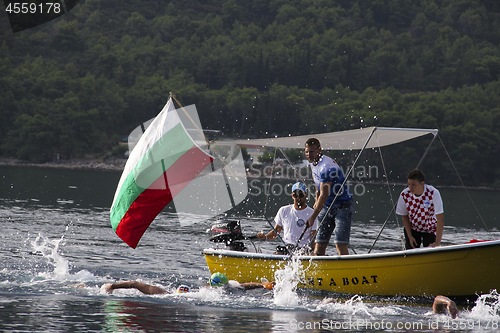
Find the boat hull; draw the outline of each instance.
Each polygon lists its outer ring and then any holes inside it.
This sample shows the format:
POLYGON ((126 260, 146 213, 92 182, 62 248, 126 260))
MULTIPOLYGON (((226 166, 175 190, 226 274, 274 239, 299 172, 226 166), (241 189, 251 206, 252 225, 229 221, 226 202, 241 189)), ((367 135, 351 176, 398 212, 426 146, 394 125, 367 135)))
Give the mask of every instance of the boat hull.
MULTIPOLYGON (((383 253, 356 255, 319 257, 313 256, 298 256, 305 277, 297 287, 316 289, 342 293, 366 295, 385 295, 434 296, 439 294, 449 296, 471 296, 489 292, 493 289, 500 289, 500 241, 488 241, 475 243, 383 253)), ((271 255, 223 250, 206 249, 204 253, 210 272, 224 272, 229 278, 243 282, 259 281, 262 277, 273 281, 275 271, 284 268, 289 256, 271 255)))

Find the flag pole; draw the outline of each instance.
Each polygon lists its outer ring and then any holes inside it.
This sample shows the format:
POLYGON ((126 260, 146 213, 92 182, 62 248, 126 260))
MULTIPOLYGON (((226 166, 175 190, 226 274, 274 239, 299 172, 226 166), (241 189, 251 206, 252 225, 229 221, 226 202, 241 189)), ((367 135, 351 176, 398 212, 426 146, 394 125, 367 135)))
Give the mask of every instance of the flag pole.
MULTIPOLYGON (((250 200, 259 211, 261 215, 265 218, 266 222, 270 225, 271 229, 275 232, 278 238, 283 244, 286 248, 286 244, 274 227, 262 210, 253 199, 249 189, 248 196, 250 200)), ((202 129, 198 126, 192 118, 187 112, 182 105, 176 98, 174 94, 170 91, 170 96, 181 108, 185 114, 200 133, 202 133, 208 145, 210 146, 210 142, 204 134, 202 129)), ((237 181, 239 185, 243 187, 239 178, 234 174, 220 154, 214 147, 213 150, 217 155, 219 159, 229 171, 237 181)))

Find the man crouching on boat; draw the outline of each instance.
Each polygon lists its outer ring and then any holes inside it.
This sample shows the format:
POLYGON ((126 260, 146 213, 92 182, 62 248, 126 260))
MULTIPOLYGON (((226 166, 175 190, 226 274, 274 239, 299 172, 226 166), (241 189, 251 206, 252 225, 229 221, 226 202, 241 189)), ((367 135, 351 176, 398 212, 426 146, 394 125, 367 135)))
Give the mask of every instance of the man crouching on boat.
POLYGON ((421 170, 415 169, 407 175, 408 183, 408 187, 402 191, 399 197, 396 209, 396 214, 401 215, 403 219, 406 249, 419 248, 422 242, 424 247, 432 247, 439 246, 441 241, 444 227, 444 213, 442 200, 439 191, 430 185, 425 184, 425 175, 421 170))
MULTIPOLYGON (((304 230, 306 227, 306 221, 311 216, 313 209, 307 206, 306 202, 307 196, 307 189, 304 183, 298 182, 292 186, 292 198, 294 203, 280 208, 275 218, 276 223, 273 230, 265 234, 261 232, 257 233, 256 238, 263 240, 274 240, 277 236, 276 232, 280 234, 283 230, 283 239, 286 244, 287 249, 286 249, 282 249, 282 246, 278 246, 277 254, 287 254, 287 250, 294 251, 298 242, 298 247, 302 248, 308 245, 309 240, 313 238, 316 232, 317 224, 317 220, 315 220, 313 226, 304 230)), ((311 251, 314 247, 314 241, 311 245, 311 251)))

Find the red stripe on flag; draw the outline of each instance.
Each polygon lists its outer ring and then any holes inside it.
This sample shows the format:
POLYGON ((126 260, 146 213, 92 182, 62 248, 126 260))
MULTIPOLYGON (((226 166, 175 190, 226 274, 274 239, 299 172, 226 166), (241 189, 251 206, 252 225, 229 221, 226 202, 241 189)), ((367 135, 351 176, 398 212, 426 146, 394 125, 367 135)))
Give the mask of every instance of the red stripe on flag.
POLYGON ((146 230, 155 218, 167 204, 199 174, 213 159, 203 152, 196 146, 194 146, 184 154, 163 174, 147 189, 141 193, 129 208, 120 222, 116 229, 117 235, 132 248, 136 248, 139 241, 146 230), (167 176, 168 183, 165 189, 165 173, 167 176))

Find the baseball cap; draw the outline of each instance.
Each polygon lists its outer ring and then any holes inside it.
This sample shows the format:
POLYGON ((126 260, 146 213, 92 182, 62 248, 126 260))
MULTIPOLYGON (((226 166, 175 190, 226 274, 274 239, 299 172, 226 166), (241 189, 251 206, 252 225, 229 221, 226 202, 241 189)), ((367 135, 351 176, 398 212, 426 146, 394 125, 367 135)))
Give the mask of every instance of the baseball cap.
POLYGON ((307 190, 306 185, 300 182, 295 183, 292 187, 292 192, 294 192, 296 190, 300 190, 305 193, 307 193, 307 190))

